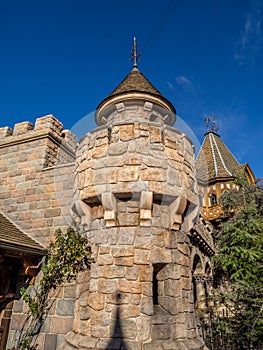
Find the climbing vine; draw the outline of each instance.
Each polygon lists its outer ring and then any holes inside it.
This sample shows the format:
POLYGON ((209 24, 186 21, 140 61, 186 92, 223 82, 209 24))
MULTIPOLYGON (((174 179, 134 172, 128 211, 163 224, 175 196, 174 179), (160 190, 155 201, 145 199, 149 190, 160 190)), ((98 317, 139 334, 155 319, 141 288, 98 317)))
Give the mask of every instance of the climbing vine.
POLYGON ((46 253, 43 259, 41 269, 42 273, 42 277, 39 283, 34 288, 30 289, 22 288, 20 291, 22 298, 29 308, 24 315, 21 328, 15 336, 13 350, 37 350, 37 345, 35 339, 42 326, 54 299, 57 290, 62 287, 65 283, 71 282, 79 272, 90 267, 91 259, 91 252, 87 239, 82 236, 72 228, 70 226, 64 234, 60 229, 55 232, 55 241, 50 244, 46 250, 46 253), (50 296, 52 292, 52 299, 50 296))

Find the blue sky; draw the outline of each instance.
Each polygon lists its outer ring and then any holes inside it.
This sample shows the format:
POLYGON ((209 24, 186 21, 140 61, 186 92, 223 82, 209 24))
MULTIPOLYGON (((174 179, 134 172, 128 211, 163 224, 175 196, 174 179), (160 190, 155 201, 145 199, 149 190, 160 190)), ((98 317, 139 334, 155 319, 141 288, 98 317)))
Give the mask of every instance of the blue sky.
MULTIPOLYGON (((174 105, 180 118, 191 128, 201 143, 206 130, 204 118, 214 112, 219 128, 218 132, 240 163, 248 162, 258 178, 263 176, 262 146, 263 142, 263 93, 262 89, 263 73, 263 1, 245 0, 138 0, 129 1, 121 0, 96 1, 84 0, 64 0, 26 1, 11 0, 0 2, 0 126, 13 126, 16 122, 33 121, 38 117, 51 113, 64 123, 64 129, 70 129, 84 117, 94 111, 98 105, 133 68, 129 58, 133 37, 137 37, 139 49, 142 53, 139 68, 142 72, 174 105)), ((91 115, 83 121, 87 130, 94 127, 91 115)))

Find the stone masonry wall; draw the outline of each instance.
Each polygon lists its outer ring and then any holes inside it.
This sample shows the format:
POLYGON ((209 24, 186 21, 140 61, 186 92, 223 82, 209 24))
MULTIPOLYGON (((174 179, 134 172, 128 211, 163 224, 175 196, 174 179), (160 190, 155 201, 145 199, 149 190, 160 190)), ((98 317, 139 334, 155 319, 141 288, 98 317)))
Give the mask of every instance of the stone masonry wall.
MULTIPOLYGON (((51 115, 36 119, 35 126, 28 122, 16 124, 13 131, 9 127, 0 128, 0 208, 21 230, 44 246, 48 245, 53 237, 55 230, 59 228, 64 229, 72 223, 70 212, 72 203, 76 146, 77 144, 76 138, 70 131, 62 130, 62 124, 51 115)), ((40 349, 50 350, 57 349, 64 339, 64 335, 72 329, 75 304, 76 285, 72 284, 61 290, 54 302, 37 340, 40 349)), ((12 317, 7 348, 11 347, 13 337, 20 328, 23 315, 26 308, 22 300, 15 300, 12 317)))
POLYGON ((91 243, 94 260, 91 270, 79 276, 77 287, 77 304, 73 331, 66 336, 66 342, 60 349, 145 349, 201 349, 203 346, 196 333, 192 287, 190 243, 188 234, 198 213, 198 199, 195 180, 192 144, 186 137, 174 129, 151 123, 128 123, 113 125, 98 129, 88 134, 81 140, 77 155, 76 183, 73 209, 76 220, 91 243))
POLYGON ((75 150, 72 143, 68 149, 64 146, 69 138, 74 139, 67 131, 62 138, 62 124, 56 120, 53 116, 47 116, 36 120, 35 129, 29 122, 15 124, 13 134, 11 128, 0 128, 0 133, 2 136, 0 140, 0 208, 6 215, 26 233, 43 245, 47 245, 53 235, 56 228, 68 226, 70 221, 70 207, 72 200, 73 179, 75 150), (56 166, 58 157, 62 165, 56 166))

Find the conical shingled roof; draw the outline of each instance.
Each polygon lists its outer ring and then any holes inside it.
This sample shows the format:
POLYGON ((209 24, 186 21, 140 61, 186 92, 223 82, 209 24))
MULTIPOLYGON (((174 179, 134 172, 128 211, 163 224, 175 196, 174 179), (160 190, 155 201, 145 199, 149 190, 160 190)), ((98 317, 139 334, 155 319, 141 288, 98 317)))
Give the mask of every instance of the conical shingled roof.
POLYGON ((166 99, 150 82, 135 66, 132 70, 121 82, 99 105, 96 110, 107 101, 114 97, 127 94, 128 93, 138 92, 139 93, 145 93, 159 98, 163 100, 167 104, 168 104, 172 112, 176 114, 175 109, 171 102, 166 99))
POLYGON ((18 250, 29 253, 33 253, 39 255, 44 255, 43 249, 45 249, 38 243, 19 229, 17 226, 10 221, 0 212, 0 247, 3 248, 18 250))
POLYGON ((208 132, 206 135, 196 160, 196 164, 197 176, 198 180, 203 181, 211 181, 217 178, 225 178, 234 177, 235 173, 240 167, 240 165, 233 155, 221 139, 220 136, 213 132, 208 132))
POLYGON ((119 94, 133 91, 146 92, 163 97, 162 95, 149 81, 137 68, 134 68, 121 82, 107 97, 111 97, 119 94))

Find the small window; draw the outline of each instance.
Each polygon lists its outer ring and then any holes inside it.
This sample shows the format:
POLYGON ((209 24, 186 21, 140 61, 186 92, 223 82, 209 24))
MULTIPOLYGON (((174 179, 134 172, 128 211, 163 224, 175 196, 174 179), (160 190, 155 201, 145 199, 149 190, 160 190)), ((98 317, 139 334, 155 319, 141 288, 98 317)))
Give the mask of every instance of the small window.
POLYGON ((217 205, 217 197, 215 193, 212 193, 210 196, 210 201, 211 205, 217 205))
POLYGON ((153 264, 153 276, 152 287, 152 291, 153 305, 157 305, 159 304, 159 300, 158 283, 158 274, 162 269, 165 265, 166 264, 160 263, 156 263, 158 264, 153 264))

